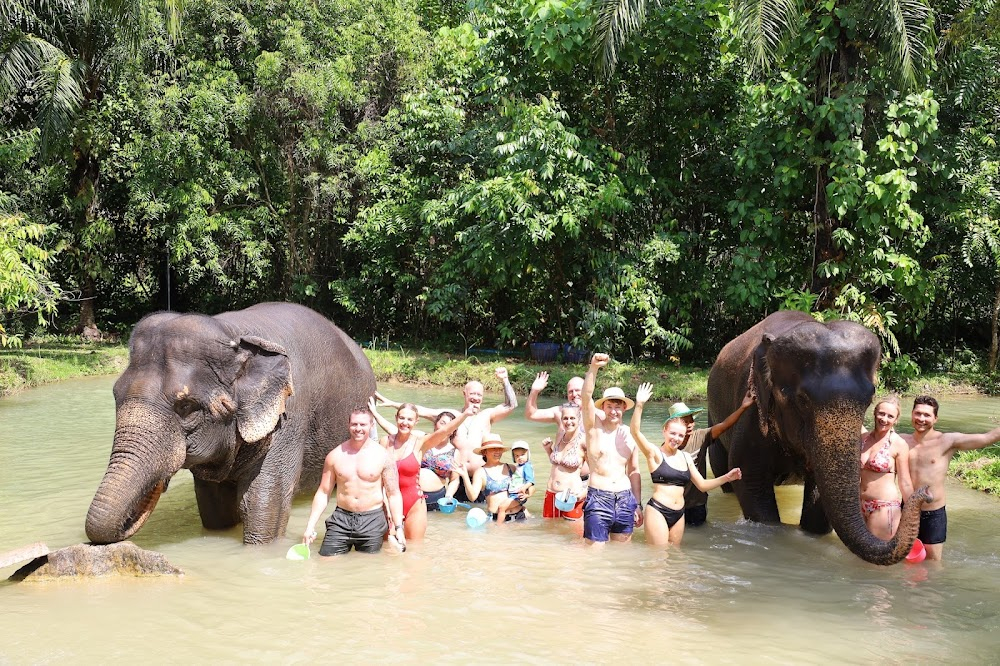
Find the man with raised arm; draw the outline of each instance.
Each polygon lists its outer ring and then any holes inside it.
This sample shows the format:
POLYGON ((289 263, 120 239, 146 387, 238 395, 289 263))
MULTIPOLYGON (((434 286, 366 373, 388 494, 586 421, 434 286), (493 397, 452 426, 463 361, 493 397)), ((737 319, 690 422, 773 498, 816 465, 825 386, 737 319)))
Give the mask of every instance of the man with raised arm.
MULTIPOLYGON (((548 381, 548 373, 543 371, 537 374, 530 390, 525 409, 525 417, 528 421, 561 424, 562 408, 568 406, 583 407, 581 398, 584 384, 584 379, 580 377, 572 377, 566 384, 566 400, 564 404, 542 409, 537 407, 537 400, 542 390, 546 388, 548 381)), ((603 419, 603 412, 596 412, 597 419, 603 419)))
POLYGON ((373 426, 373 417, 367 409, 359 408, 352 411, 349 422, 350 438, 331 451, 326 457, 319 486, 314 496, 310 514, 303 537, 303 543, 311 544, 317 535, 316 525, 327 506, 332 492, 336 488, 336 509, 326 521, 326 530, 319 554, 325 556, 347 553, 353 547, 360 552, 375 553, 381 550, 388 526, 383 506, 383 491, 388 499, 390 513, 395 529, 395 538, 405 551, 402 503, 395 461, 382 446, 370 439, 369 434, 373 426))
POLYGON ((585 431, 586 455, 590 468, 590 484, 584 508, 584 538, 591 544, 609 541, 630 541, 634 528, 642 525, 641 500, 641 478, 638 469, 638 450, 628 427, 622 424, 623 413, 635 405, 618 386, 607 389, 599 401, 593 400, 597 371, 609 362, 608 354, 597 353, 593 356, 584 380, 582 395, 583 424, 585 431), (604 420, 597 419, 597 410, 603 411, 604 420))
POLYGON ((933 499, 925 504, 921 513, 918 537, 924 545, 928 560, 941 560, 947 529, 945 481, 950 461, 956 452, 981 449, 1000 441, 1000 426, 983 434, 943 433, 935 430, 939 406, 937 400, 929 396, 916 396, 910 416, 915 433, 901 435, 909 446, 909 468, 913 487, 928 486, 933 499))

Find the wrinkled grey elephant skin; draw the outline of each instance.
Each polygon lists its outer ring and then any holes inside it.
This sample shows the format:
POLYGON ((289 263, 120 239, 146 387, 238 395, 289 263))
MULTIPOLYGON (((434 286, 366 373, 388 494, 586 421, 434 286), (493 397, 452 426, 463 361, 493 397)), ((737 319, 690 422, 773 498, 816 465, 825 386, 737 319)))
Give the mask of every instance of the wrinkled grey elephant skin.
POLYGON ((315 491, 327 452, 348 437, 347 425, 351 409, 364 406, 376 387, 371 365, 358 345, 325 317, 303 306, 286 303, 262 303, 244 310, 212 316, 163 312, 151 314, 138 323, 129 342, 129 365, 115 384, 116 426, 110 461, 85 519, 87 535, 94 543, 112 543, 130 538, 144 523, 173 475, 183 467, 191 470, 200 517, 205 529, 228 529, 242 522, 245 543, 266 543, 284 535, 293 497, 299 491, 315 491))
POLYGON ((118 576, 181 576, 184 572, 169 563, 161 553, 142 549, 129 541, 107 545, 80 544, 57 550, 35 559, 19 569, 10 577, 10 581, 39 581, 64 578, 118 576))
POLYGON ((818 322, 807 313, 783 311, 774 313, 725 346, 713 366, 708 383, 709 421, 718 423, 737 408, 749 385, 755 391, 757 400, 732 429, 710 446, 709 455, 716 476, 740 466, 744 479, 732 484, 746 519, 773 524, 781 522, 773 486, 790 483, 805 484, 800 526, 809 533, 826 534, 833 528, 848 548, 864 560, 878 564, 892 564, 905 558, 917 533, 921 501, 927 498, 926 489, 919 489, 905 505, 899 529, 891 541, 881 541, 867 530, 860 508, 860 437, 864 414, 874 395, 881 352, 878 338, 863 326, 849 321, 818 322))

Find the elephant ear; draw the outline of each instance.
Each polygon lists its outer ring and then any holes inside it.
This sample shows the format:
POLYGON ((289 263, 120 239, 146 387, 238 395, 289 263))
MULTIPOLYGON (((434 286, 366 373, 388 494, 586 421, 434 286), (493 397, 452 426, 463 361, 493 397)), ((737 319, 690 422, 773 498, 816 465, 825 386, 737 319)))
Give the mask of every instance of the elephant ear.
POLYGON ((275 429, 281 416, 285 411, 286 398, 294 394, 290 362, 286 351, 282 346, 255 336, 243 336, 236 345, 241 366, 234 383, 234 390, 237 402, 237 427, 243 440, 250 443, 260 441, 275 429))
POLYGON ((773 400, 771 376, 766 357, 767 352, 773 341, 773 336, 765 334, 753 353, 749 381, 751 390, 755 396, 758 414, 760 431, 766 438, 768 434, 773 400))

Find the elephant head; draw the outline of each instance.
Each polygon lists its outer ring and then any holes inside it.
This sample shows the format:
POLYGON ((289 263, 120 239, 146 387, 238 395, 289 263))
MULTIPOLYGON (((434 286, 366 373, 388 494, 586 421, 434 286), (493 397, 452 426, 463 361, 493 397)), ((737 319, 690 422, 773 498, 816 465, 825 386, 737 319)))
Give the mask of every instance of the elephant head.
POLYGON ((286 351, 279 345, 253 335, 243 335, 217 319, 201 315, 158 313, 144 318, 135 329, 129 343, 130 363, 113 388, 116 404, 116 427, 110 462, 87 514, 86 533, 94 543, 111 543, 129 538, 143 525, 174 473, 188 467, 197 478, 218 481, 230 480, 263 455, 285 409, 286 399, 293 394, 291 367, 286 351))
POLYGON ((921 499, 927 499, 926 489, 918 490, 906 504, 897 534, 889 541, 878 540, 867 528, 860 510, 860 467, 859 446, 864 414, 874 395, 882 347, 875 335, 861 325, 845 321, 823 324, 808 318, 791 328, 777 333, 765 332, 751 355, 750 382, 756 393, 760 432, 766 440, 776 442, 786 460, 794 461, 791 474, 806 479, 806 493, 803 508, 802 526, 810 531, 825 532, 831 526, 850 550, 868 562, 891 565, 905 557, 917 532, 921 499))

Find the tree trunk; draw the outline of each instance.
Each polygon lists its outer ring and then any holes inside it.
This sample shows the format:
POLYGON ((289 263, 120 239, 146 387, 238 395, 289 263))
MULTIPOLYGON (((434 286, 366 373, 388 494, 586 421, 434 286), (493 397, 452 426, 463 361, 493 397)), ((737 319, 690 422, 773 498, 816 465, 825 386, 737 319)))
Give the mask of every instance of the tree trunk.
POLYGON ((988 364, 989 372, 992 376, 997 370, 998 352, 998 337, 1000 337, 1000 331, 998 331, 998 319, 1000 319, 1000 281, 996 284, 995 298, 992 311, 991 332, 991 343, 988 364))

